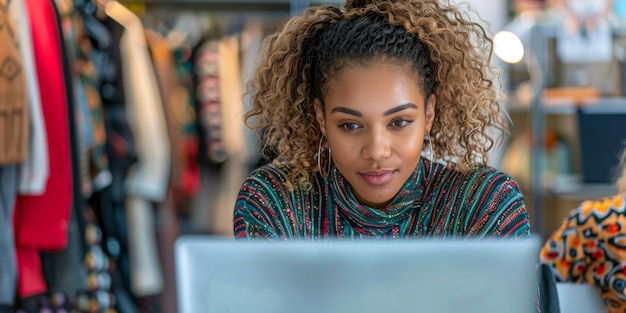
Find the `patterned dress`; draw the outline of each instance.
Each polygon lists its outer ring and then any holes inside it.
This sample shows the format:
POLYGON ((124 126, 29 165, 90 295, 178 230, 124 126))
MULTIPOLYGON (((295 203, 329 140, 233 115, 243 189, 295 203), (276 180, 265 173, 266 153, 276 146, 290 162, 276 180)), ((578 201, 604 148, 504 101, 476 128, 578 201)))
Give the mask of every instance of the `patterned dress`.
POLYGON ((549 237, 541 251, 541 261, 552 266, 554 272, 558 281, 585 283, 599 287, 608 313, 626 312, 626 195, 617 195, 609 198, 593 201, 585 201, 577 208, 571 211, 560 227, 549 237))
POLYGON ((312 190, 306 191, 298 185, 288 190, 285 170, 273 165, 265 165, 257 169, 242 185, 235 205, 234 222, 234 233, 237 238, 261 238, 274 239, 339 237, 344 238, 363 238, 367 237, 390 238, 403 238, 415 236, 436 237, 452 237, 469 236, 486 238, 495 237, 508 237, 517 238, 529 236, 530 227, 524 199, 515 180, 507 174, 487 166, 468 173, 463 173, 447 168, 441 164, 422 159, 417 168, 398 193, 384 209, 376 209, 359 205, 346 180, 335 167, 326 177, 317 173, 312 176, 312 190))

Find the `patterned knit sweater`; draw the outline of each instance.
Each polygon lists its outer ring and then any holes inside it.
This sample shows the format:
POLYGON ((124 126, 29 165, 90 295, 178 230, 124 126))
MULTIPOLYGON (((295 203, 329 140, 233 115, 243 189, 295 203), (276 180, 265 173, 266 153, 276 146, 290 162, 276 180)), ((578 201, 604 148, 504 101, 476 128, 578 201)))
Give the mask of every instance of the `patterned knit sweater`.
POLYGON ((506 237, 517 238, 530 236, 529 219, 524 199, 515 180, 507 174, 487 166, 468 173, 463 173, 447 168, 441 164, 422 159, 413 174, 386 208, 376 209, 360 205, 351 190, 347 181, 334 167, 326 177, 316 173, 311 177, 312 189, 307 191, 298 186, 288 190, 285 169, 269 165, 258 168, 242 185, 236 202, 234 216, 234 233, 237 238, 254 238, 276 239, 337 237, 342 238, 403 238, 417 236, 442 238, 467 236, 487 238, 494 237, 506 237))

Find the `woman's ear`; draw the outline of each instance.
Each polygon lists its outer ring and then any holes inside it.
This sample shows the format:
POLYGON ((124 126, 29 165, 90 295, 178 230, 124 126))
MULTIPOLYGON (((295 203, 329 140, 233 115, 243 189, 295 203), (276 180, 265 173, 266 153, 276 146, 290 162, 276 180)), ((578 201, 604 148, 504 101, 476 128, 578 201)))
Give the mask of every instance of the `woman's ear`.
POLYGON ((426 127, 426 133, 430 133, 434 121, 435 115, 435 111, 436 99, 434 95, 430 95, 427 101, 425 109, 426 127))
POLYGON ((322 135, 326 136, 325 121, 324 109, 320 101, 317 97, 314 101, 314 105, 316 117, 317 122, 320 128, 322 135))

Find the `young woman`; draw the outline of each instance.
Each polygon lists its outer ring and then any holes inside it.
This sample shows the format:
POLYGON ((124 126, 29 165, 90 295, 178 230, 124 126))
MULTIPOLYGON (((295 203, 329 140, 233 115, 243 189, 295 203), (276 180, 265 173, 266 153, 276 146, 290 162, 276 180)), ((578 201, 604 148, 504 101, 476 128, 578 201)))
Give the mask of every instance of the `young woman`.
POLYGON ((253 128, 265 131, 263 147, 277 152, 278 156, 271 164, 260 167, 243 183, 235 205, 234 226, 236 237, 277 239, 338 237, 343 238, 381 237, 386 238, 403 238, 413 236, 457 237, 526 237, 530 230, 524 198, 512 177, 486 165, 489 153, 506 127, 493 79, 498 76, 490 65, 492 43, 481 26, 473 22, 459 9, 436 0, 374 1, 353 0, 342 6, 327 5, 307 9, 302 15, 292 18, 283 29, 266 40, 258 69, 251 85, 254 108, 245 116, 253 128))

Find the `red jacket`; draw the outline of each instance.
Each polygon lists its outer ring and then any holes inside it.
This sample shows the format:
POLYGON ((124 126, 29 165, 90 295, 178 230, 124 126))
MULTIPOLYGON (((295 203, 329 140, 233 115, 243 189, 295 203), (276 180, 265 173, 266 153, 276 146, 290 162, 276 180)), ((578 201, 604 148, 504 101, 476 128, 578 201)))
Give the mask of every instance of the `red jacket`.
POLYGON ((65 248, 67 244, 68 228, 70 216, 72 188, 68 106, 65 90, 61 51, 61 39, 52 2, 48 0, 25 0, 31 26, 34 54, 42 104, 42 110, 48 142, 50 171, 44 194, 37 196, 18 196, 16 200, 14 220, 18 269, 18 292, 20 297, 26 297, 45 292, 46 286, 42 275, 39 251, 57 251, 65 248))

